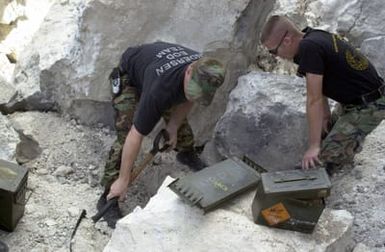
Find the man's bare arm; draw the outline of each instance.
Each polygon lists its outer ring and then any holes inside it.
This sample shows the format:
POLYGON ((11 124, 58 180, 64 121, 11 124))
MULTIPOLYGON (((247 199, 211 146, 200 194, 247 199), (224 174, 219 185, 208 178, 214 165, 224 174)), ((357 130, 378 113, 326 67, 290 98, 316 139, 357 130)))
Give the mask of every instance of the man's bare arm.
POLYGON ((318 155, 320 151, 321 139, 322 126, 324 111, 324 98, 322 94, 322 86, 323 76, 321 75, 307 73, 306 77, 307 91, 307 100, 306 107, 307 115, 309 130, 309 146, 307 151, 304 156, 302 163, 302 168, 307 169, 310 167, 314 167, 316 163, 319 163, 318 155))
POLYGON ((108 199, 119 196, 120 200, 123 200, 128 188, 128 185, 132 182, 131 177, 133 166, 141 147, 142 141, 144 136, 138 132, 134 125, 133 125, 130 130, 126 138, 123 148, 120 168, 119 177, 111 186, 110 192, 106 199, 108 199))

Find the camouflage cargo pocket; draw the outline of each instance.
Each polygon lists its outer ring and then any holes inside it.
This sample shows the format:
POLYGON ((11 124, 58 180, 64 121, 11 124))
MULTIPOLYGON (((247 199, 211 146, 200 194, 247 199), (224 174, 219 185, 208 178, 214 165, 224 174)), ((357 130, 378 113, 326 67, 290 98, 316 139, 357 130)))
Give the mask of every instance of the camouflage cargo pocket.
POLYGON ((113 106, 116 112, 116 116, 115 125, 117 131, 124 131, 124 130, 128 131, 132 124, 133 116, 135 111, 137 100, 136 88, 128 86, 125 86, 122 91, 121 94, 113 99, 113 106))

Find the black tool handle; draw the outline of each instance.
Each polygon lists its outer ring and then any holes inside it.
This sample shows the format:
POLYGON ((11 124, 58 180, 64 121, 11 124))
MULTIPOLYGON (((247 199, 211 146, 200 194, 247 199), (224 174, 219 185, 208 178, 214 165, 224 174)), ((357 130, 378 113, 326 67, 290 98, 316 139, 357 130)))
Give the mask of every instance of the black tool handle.
POLYGON ((169 141, 170 138, 168 133, 166 129, 162 129, 157 135, 154 140, 153 144, 153 148, 152 148, 151 152, 154 156, 157 152, 163 152, 169 148, 171 146, 168 144, 166 144, 161 147, 161 148, 159 147, 160 141, 163 137, 165 142, 169 141))
MULTIPOLYGON (((71 235, 70 239, 70 243, 69 248, 70 252, 74 251, 72 250, 72 246, 73 242, 72 241, 80 224, 81 220, 86 217, 87 213, 85 209, 83 209, 79 217, 78 218, 78 219, 71 235)), ((0 250, 0 252, 4 252, 2 251, 0 250)))
POLYGON ((94 224, 95 223, 100 220, 103 216, 108 210, 111 206, 117 203, 118 199, 118 197, 115 197, 111 199, 107 201, 107 202, 99 212, 90 218, 93 220, 94 224))

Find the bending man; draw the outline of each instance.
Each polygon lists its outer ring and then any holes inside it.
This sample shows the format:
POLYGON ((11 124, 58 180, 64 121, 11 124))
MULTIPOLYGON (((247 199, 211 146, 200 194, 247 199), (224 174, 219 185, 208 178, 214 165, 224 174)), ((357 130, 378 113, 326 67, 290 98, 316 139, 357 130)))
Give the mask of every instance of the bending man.
POLYGON ((309 127, 309 146, 302 159, 302 168, 307 169, 321 163, 325 165, 329 173, 342 165, 353 162, 354 155, 360 151, 365 137, 376 128, 385 117, 385 100, 384 93, 385 87, 376 70, 366 57, 337 35, 321 30, 307 28, 301 31, 288 19, 282 16, 272 16, 264 26, 261 37, 261 42, 272 54, 285 59, 292 60, 298 65, 298 75, 306 78, 307 99, 306 108, 309 127), (328 102, 328 97, 340 103, 335 113, 331 114, 328 102))
MULTIPOLYGON (((212 58, 203 57, 197 52, 179 45, 162 42, 157 42, 127 49, 123 54, 118 68, 114 69, 110 76, 113 87, 113 105, 116 112, 116 128, 118 137, 111 150, 105 169, 105 175, 102 181, 106 188, 98 203, 99 208, 104 204, 106 200, 118 196, 122 201, 131 182, 132 168, 140 149, 143 137, 150 133, 162 116, 167 124, 166 129, 170 138, 168 143, 178 151, 177 160, 195 170, 201 170, 205 165, 194 151, 194 144, 192 131, 185 117, 193 107, 193 102, 198 101, 205 105, 210 103, 218 87, 222 85, 224 78, 224 67, 220 62, 212 58), (114 80, 117 76, 121 77, 121 87, 116 86, 114 80)), ((115 214, 120 215, 119 207, 115 205, 115 214)), ((116 223, 112 221, 108 224, 113 227, 116 223)))

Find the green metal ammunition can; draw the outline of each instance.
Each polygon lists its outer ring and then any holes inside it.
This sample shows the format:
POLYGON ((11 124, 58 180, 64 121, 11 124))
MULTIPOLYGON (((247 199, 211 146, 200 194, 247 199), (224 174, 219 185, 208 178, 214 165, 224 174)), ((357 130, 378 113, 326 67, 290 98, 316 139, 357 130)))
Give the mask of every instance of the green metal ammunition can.
POLYGON ((233 157, 208 167, 200 171, 175 180, 168 186, 172 190, 184 200, 191 205, 195 205, 207 212, 214 209, 219 205, 227 201, 245 191, 255 187, 260 179, 260 176, 256 168, 235 157, 233 157))
POLYGON ((25 207, 25 198, 27 183, 28 173, 27 169, 14 163, 9 162, 4 160, 0 160, 0 228, 7 231, 13 231, 22 216, 23 216, 25 207))
POLYGON ((307 233, 312 233, 324 208, 324 198, 330 195, 331 183, 325 169, 313 169, 308 171, 298 170, 293 170, 274 172, 263 173, 257 188, 257 192, 252 204, 252 211, 254 220, 257 224, 307 233))

